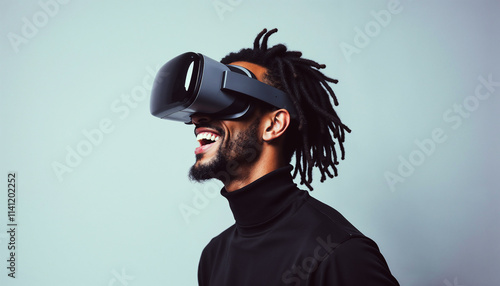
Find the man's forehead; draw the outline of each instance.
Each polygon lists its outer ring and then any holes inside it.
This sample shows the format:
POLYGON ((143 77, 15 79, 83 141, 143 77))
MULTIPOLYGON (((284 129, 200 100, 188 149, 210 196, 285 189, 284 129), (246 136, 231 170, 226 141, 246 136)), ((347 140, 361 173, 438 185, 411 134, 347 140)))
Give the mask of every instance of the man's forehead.
POLYGON ((266 72, 267 74, 267 69, 264 67, 250 62, 242 61, 238 61, 230 63, 230 65, 234 65, 246 68, 250 71, 256 76, 259 81, 264 82, 265 82, 266 72))

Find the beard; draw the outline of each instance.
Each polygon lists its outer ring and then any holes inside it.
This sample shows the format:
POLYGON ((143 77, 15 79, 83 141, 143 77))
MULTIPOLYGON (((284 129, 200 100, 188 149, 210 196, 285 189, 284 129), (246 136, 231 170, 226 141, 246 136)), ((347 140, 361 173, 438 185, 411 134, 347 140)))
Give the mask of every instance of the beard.
MULTIPOLYGON (((194 181, 200 182, 215 178, 219 180, 224 184, 232 180, 238 176, 238 168, 244 166, 250 165, 257 160, 260 156, 262 148, 262 143, 258 137, 258 127, 260 123, 260 119, 256 119, 247 129, 237 135, 234 139, 220 144, 214 158, 205 164, 194 164, 189 171, 189 178, 194 181)), ((203 153, 195 155, 198 162, 204 155, 203 153)))

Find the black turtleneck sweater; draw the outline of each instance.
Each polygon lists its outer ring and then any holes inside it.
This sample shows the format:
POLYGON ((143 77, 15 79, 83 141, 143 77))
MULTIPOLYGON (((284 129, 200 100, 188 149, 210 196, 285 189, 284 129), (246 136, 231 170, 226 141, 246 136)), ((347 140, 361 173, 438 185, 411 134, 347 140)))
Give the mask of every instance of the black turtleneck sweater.
POLYGON ((308 193, 297 188, 290 174, 292 167, 288 166, 274 171, 236 191, 228 192, 223 188, 220 193, 228 200, 236 223, 211 240, 202 253, 199 266, 198 276, 199 286, 264 286, 287 285, 400 285, 392 275, 384 258, 375 243, 360 232, 337 211, 312 197, 308 193))

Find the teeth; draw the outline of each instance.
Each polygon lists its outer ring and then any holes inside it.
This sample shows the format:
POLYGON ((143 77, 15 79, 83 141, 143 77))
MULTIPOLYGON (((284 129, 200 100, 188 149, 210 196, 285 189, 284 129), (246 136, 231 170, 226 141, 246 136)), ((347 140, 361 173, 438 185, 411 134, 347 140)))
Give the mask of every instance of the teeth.
POLYGON ((198 140, 196 141, 205 140, 217 141, 221 138, 220 137, 214 134, 208 132, 205 132, 198 134, 196 138, 198 140))

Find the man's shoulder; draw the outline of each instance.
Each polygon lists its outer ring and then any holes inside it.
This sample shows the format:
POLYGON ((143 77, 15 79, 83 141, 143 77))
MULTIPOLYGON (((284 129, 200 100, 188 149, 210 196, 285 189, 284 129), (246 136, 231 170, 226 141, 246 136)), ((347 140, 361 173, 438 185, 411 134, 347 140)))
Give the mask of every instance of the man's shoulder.
POLYGON ((213 251, 218 252, 222 246, 223 248, 231 238, 234 233, 236 225, 234 224, 229 227, 216 236, 211 239, 205 247, 203 251, 204 252, 213 251))
POLYGON ((301 223, 306 228, 303 230, 308 230, 314 233, 323 234, 331 234, 338 237, 347 239, 354 237, 364 237, 364 235, 348 220, 339 212, 334 208, 309 195, 305 199, 305 200, 301 208, 295 213, 292 223, 301 223))
MULTIPOLYGON (((292 247, 303 248, 307 245, 313 246, 322 241, 326 241, 332 244, 339 245, 353 238, 367 238, 356 228, 340 213, 332 207, 324 203, 309 195, 306 195, 301 202, 296 202, 296 206, 294 211, 268 231, 265 236, 282 239, 282 242, 287 244, 292 247)), ((235 223, 211 239, 204 249, 204 254, 222 252, 238 234, 235 223)))

